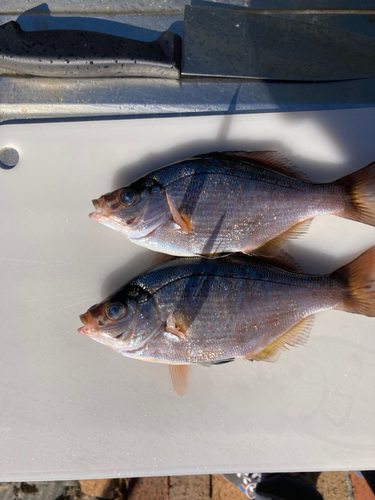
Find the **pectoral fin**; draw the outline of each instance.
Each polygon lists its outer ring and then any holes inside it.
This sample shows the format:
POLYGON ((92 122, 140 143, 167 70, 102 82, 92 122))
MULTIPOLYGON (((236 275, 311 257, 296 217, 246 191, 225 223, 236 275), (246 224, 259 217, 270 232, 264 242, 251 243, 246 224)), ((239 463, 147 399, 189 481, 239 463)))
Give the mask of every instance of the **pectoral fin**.
POLYGON ((276 362, 282 352, 288 350, 288 346, 294 346, 305 345, 314 321, 314 316, 310 315, 302 320, 286 332, 273 341, 264 349, 260 352, 254 355, 252 354, 245 356, 245 359, 251 359, 259 361, 276 362))
POLYGON ((167 318, 167 322, 166 326, 165 331, 177 337, 178 340, 181 341, 186 342, 187 338, 184 331, 178 326, 177 327, 176 322, 174 314, 170 314, 167 318))
POLYGON ((187 380, 187 376, 189 365, 169 365, 169 369, 172 382, 175 390, 180 397, 181 397, 186 393, 188 385, 187 380))
POLYGON ((180 214, 179 212, 173 203, 168 193, 166 193, 166 197, 168 204, 170 210, 172 215, 173 220, 177 226, 181 229, 182 232, 188 233, 192 232, 192 228, 191 223, 188 219, 188 218, 180 214))

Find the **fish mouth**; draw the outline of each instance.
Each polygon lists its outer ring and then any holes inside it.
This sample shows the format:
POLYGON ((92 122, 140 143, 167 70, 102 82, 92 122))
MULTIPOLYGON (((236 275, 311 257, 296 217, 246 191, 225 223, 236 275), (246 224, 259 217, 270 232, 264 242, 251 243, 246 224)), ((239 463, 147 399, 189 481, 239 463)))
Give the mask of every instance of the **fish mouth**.
POLYGON ((79 316, 80 319, 84 326, 80 327, 78 330, 78 332, 86 336, 90 336, 95 330, 95 325, 96 327, 95 321, 91 314, 87 311, 86 313, 79 316))
POLYGON ((88 327, 84 326, 79 328, 78 327, 78 332, 86 336, 90 336, 91 332, 88 327))
POLYGON ((99 222, 105 219, 109 219, 109 215, 107 214, 95 211, 89 214, 89 218, 90 218, 98 222, 99 222))
POLYGON ((110 218, 110 211, 104 198, 105 197, 101 197, 98 199, 93 199, 92 202, 94 206, 95 210, 95 211, 89 214, 89 217, 94 220, 99 221, 110 218))

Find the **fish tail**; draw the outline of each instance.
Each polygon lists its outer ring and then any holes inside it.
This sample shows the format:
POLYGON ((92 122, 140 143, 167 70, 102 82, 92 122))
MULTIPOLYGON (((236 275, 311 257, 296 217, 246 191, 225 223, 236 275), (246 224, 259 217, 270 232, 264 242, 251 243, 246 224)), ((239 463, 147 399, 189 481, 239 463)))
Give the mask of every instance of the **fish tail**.
POLYGON ((374 246, 350 263, 342 267, 333 273, 334 277, 345 283, 343 284, 346 291, 344 295, 344 304, 342 309, 349 312, 361 314, 368 316, 375 316, 375 246, 374 246))
POLYGON ((335 182, 343 187, 346 194, 346 204, 344 217, 367 224, 375 226, 375 161, 360 170, 344 177, 335 182))

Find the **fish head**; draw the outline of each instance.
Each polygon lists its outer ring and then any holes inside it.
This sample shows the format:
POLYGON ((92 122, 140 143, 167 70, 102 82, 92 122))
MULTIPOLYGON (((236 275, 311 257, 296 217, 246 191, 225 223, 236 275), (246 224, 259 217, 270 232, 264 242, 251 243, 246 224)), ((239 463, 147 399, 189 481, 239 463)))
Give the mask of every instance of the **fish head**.
POLYGON ((78 329, 79 332, 100 343, 107 345, 116 351, 124 355, 132 353, 143 348, 151 338, 157 334, 163 327, 155 302, 151 294, 132 283, 112 296, 97 304, 89 308, 87 312, 81 315, 80 318, 84 326, 78 329))
POLYGON ((130 239, 140 239, 145 238, 151 234, 162 225, 170 218, 170 212, 167 201, 165 190, 154 180, 146 177, 135 182, 125 187, 104 195, 93 201, 95 211, 89 217, 124 234, 130 239))

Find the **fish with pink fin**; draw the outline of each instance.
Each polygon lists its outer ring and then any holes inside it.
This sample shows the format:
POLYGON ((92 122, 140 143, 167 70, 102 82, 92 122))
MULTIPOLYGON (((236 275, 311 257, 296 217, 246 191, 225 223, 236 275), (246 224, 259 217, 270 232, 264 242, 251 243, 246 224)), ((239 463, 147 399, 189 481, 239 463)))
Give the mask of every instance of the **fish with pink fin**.
POLYGON ((179 395, 183 395, 187 388, 187 369, 190 364, 216 365, 242 358, 249 360, 275 361, 282 352, 290 346, 297 346, 306 342, 315 314, 328 309, 333 309, 375 317, 375 246, 352 262, 330 274, 321 276, 306 275, 281 268, 257 259, 251 259, 245 256, 233 256, 215 259, 195 258, 177 258, 161 263, 133 279, 117 292, 99 304, 92 307, 80 317, 83 325, 78 331, 94 340, 110 347, 122 355, 141 360, 168 364, 174 387, 179 395))
POLYGON ((309 221, 319 215, 332 214, 375 226, 375 163, 331 183, 311 183, 279 153, 269 152, 230 152, 205 154, 170 165, 150 173, 127 186, 93 200, 95 210, 89 217, 120 232, 132 242, 158 252, 182 257, 230 254, 239 252, 272 259, 281 264, 286 264, 288 259, 280 255, 280 249, 287 240, 296 237, 304 232, 309 221))

